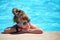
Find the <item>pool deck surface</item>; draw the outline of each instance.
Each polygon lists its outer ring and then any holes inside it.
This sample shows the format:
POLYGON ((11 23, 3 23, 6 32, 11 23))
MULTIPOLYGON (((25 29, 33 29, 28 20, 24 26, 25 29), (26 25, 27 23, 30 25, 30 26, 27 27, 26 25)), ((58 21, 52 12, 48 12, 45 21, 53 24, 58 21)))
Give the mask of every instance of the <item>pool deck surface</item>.
POLYGON ((1 34, 0 32, 0 40, 60 40, 60 32, 45 32, 42 34, 32 34, 28 33, 20 34, 1 34))

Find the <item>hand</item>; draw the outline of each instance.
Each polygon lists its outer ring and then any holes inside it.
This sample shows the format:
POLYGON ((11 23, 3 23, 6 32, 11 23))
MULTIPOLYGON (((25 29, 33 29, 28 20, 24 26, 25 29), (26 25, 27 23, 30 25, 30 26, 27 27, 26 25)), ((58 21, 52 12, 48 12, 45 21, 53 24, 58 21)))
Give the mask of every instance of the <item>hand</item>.
POLYGON ((29 32, 34 31, 32 29, 28 29, 27 32, 29 32))

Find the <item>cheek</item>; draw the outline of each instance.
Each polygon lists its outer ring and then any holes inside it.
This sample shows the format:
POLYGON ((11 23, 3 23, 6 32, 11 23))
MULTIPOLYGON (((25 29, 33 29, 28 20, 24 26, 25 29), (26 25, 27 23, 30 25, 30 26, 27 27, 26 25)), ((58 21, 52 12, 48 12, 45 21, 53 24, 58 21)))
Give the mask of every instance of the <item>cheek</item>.
POLYGON ((23 28, 28 28, 28 25, 24 25, 23 28))

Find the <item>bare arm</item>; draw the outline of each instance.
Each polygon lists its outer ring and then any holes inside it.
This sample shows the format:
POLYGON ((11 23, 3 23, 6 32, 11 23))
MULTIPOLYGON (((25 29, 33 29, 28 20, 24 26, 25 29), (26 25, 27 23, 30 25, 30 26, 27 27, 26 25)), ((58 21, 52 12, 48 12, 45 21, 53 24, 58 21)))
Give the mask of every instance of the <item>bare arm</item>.
POLYGON ((36 26, 30 23, 30 29, 27 31, 30 33, 41 34, 44 32, 36 26))

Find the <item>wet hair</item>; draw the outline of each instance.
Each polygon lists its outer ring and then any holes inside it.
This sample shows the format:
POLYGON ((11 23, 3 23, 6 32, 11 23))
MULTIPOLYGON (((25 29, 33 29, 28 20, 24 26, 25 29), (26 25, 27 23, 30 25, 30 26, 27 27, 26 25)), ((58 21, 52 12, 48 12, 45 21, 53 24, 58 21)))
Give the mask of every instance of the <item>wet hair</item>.
POLYGON ((19 10, 17 8, 13 8, 12 11, 14 15, 13 21, 17 23, 20 23, 18 21, 19 17, 21 19, 19 21, 23 20, 27 20, 30 21, 30 20, 27 15, 26 15, 24 11, 20 10, 16 12, 19 12, 23 13, 22 14, 21 16, 24 16, 21 18, 19 14, 19 13, 18 14, 18 16, 16 16, 15 12, 14 14, 14 9, 19 10))
POLYGON ((17 8, 13 8, 12 11, 13 14, 14 12, 15 9, 18 10, 17 8))

